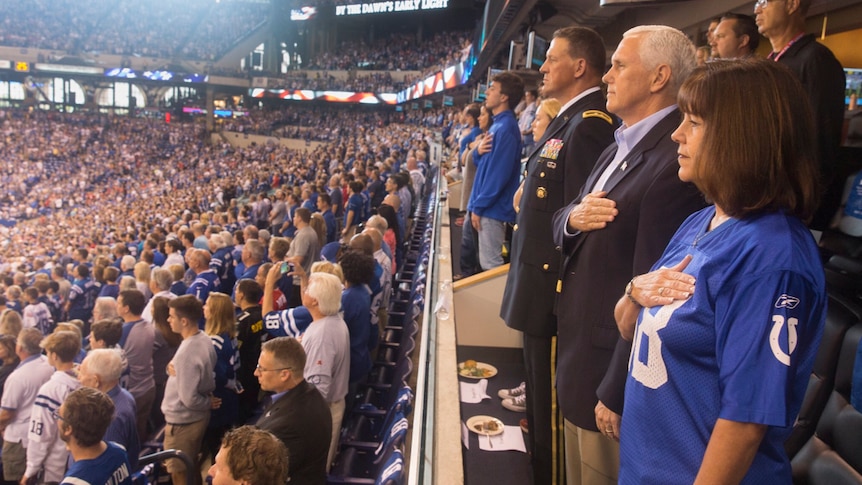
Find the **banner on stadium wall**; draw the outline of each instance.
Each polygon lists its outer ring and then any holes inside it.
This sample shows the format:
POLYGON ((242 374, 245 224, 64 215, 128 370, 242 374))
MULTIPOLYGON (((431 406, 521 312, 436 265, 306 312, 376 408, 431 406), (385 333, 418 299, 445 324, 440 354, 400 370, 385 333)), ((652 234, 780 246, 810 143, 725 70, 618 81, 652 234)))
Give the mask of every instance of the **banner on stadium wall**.
POLYGON ((268 98, 270 99, 275 98, 299 101, 308 101, 315 100, 331 102, 373 104, 385 104, 394 105, 397 101, 397 95, 394 93, 379 93, 339 91, 323 91, 301 90, 275 89, 253 88, 250 91, 250 97, 261 99, 268 98))
POLYGON ((466 61, 458 64, 450 66, 418 82, 397 94, 397 101, 399 104, 433 94, 442 92, 466 83, 469 78, 466 61))

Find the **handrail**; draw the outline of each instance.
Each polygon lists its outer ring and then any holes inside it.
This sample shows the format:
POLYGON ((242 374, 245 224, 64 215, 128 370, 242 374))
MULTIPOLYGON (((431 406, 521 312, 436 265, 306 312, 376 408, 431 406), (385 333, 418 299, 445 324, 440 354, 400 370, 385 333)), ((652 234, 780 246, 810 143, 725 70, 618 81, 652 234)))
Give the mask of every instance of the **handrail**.
POLYGON ((459 280, 453 284, 453 291, 457 292, 458 291, 498 277, 509 272, 510 264, 506 264, 499 267, 488 270, 459 280))

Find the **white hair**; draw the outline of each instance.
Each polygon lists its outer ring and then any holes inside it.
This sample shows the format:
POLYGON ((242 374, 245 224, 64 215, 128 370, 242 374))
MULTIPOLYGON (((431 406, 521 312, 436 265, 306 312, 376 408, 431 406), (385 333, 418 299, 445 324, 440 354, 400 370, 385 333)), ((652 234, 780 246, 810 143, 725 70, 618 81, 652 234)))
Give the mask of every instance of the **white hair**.
POLYGON ((119 381, 124 368, 119 349, 94 349, 89 352, 82 363, 86 363, 87 370, 91 373, 99 376, 102 381, 109 383, 119 381))
POLYGON ((324 315, 327 316, 335 315, 339 312, 341 305, 341 297, 343 286, 337 276, 331 274, 318 272, 309 275, 308 284, 306 291, 307 296, 317 299, 319 311, 324 315))
POLYGON ((117 308, 117 303, 115 299, 110 297, 98 297, 95 301, 93 311, 94 317, 94 321, 105 319, 116 318, 118 317, 117 308))
POLYGON ((639 48, 640 59, 646 69, 651 70, 662 64, 669 66, 671 73, 669 86, 675 94, 682 84, 689 76, 696 66, 696 47, 684 33, 677 29, 662 25, 642 25, 630 29, 623 34, 623 38, 637 36, 642 39, 639 48))
POLYGON ((164 268, 159 268, 154 269, 151 275, 151 282, 153 282, 158 290, 163 291, 168 291, 173 283, 173 277, 170 271, 164 268))
POLYGON ((135 257, 130 255, 125 255, 121 260, 121 267, 124 271, 134 269, 136 262, 135 257))
POLYGON ((223 238, 220 234, 212 234, 209 239, 214 245, 217 249, 221 249, 225 247, 226 245, 223 238))

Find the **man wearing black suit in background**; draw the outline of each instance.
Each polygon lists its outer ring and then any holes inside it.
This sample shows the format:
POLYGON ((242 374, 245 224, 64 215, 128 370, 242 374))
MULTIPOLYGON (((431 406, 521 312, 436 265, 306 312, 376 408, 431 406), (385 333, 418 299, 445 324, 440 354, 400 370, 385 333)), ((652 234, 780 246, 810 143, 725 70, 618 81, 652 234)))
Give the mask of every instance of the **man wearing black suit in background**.
POLYGON ((600 88, 606 53, 602 38, 590 28, 568 27, 556 31, 541 71, 544 75, 543 94, 545 98, 555 98, 564 106, 529 155, 520 199, 515 201, 518 214, 512 238, 512 257, 502 304, 501 316, 508 326, 524 333, 524 359, 527 373, 526 388, 526 405, 534 485, 562 483, 553 456, 551 357, 552 339, 557 333, 557 320, 553 310, 561 253, 553 239, 552 218, 555 212, 576 197, 601 152, 612 143, 616 122, 605 110, 605 100, 600 88))
POLYGON ((619 338, 614 317, 614 306, 633 276, 648 271, 662 253, 674 232, 686 217, 707 204, 694 185, 681 182, 678 177, 677 146, 669 137, 682 120, 675 103, 679 87, 695 67, 695 47, 681 31, 665 26, 640 26, 626 32, 612 58, 612 66, 602 79, 608 84, 607 108, 624 122, 615 135, 616 141, 600 157, 582 190, 572 203, 555 213, 553 225, 555 240, 562 248, 565 259, 562 265, 557 299, 558 335, 557 388, 560 406, 565 422, 567 480, 569 484, 616 484, 619 467, 619 428, 630 345, 619 338))
POLYGON ((295 338, 280 337, 264 342, 255 372, 263 390, 273 392, 271 404, 263 410, 263 414, 256 423, 257 427, 271 432, 283 442, 288 450, 290 462, 289 473, 291 485, 300 484, 324 485, 326 481, 326 462, 332 431, 332 420, 329 407, 318 390, 304 379, 306 355, 302 346, 295 338))

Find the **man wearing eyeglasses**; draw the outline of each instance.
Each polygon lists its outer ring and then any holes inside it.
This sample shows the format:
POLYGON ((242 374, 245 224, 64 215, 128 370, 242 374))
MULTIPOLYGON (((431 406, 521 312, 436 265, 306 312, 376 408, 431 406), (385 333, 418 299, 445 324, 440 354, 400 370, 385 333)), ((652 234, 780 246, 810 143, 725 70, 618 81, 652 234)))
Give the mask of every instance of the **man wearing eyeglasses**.
POLYGON ((821 197, 820 206, 809 225, 812 230, 823 231, 828 227, 840 204, 843 180, 835 180, 835 175, 844 117, 844 100, 845 78, 843 68, 828 47, 816 41, 815 35, 805 33, 805 19, 812 0, 758 0, 755 4, 756 23, 761 34, 768 38, 773 50, 767 58, 785 65, 797 75, 809 97, 816 121, 821 184, 825 189, 821 197))
POLYGON ((271 432, 283 442, 288 449, 290 459, 289 474, 291 484, 304 484, 323 485, 326 481, 326 462, 332 427, 332 421, 329 406, 315 386, 307 382, 304 377, 306 354, 302 346, 296 339, 289 337, 278 337, 263 344, 255 372, 262 390, 272 392, 271 402, 256 423, 257 427, 271 432))
MULTIPOLYGON (((211 403, 211 394, 215 387, 214 370, 216 359, 215 351, 209 337, 199 330, 198 322, 203 316, 203 305, 194 295, 184 295, 170 301, 168 321, 173 331, 180 334, 183 339, 167 369, 168 377, 161 407, 166 422, 164 448, 181 450, 195 462, 210 417, 211 403)), ((186 485, 186 467, 180 459, 169 459, 166 464, 174 485, 186 485)), ((200 473, 195 473, 195 482, 199 481, 200 473)))

